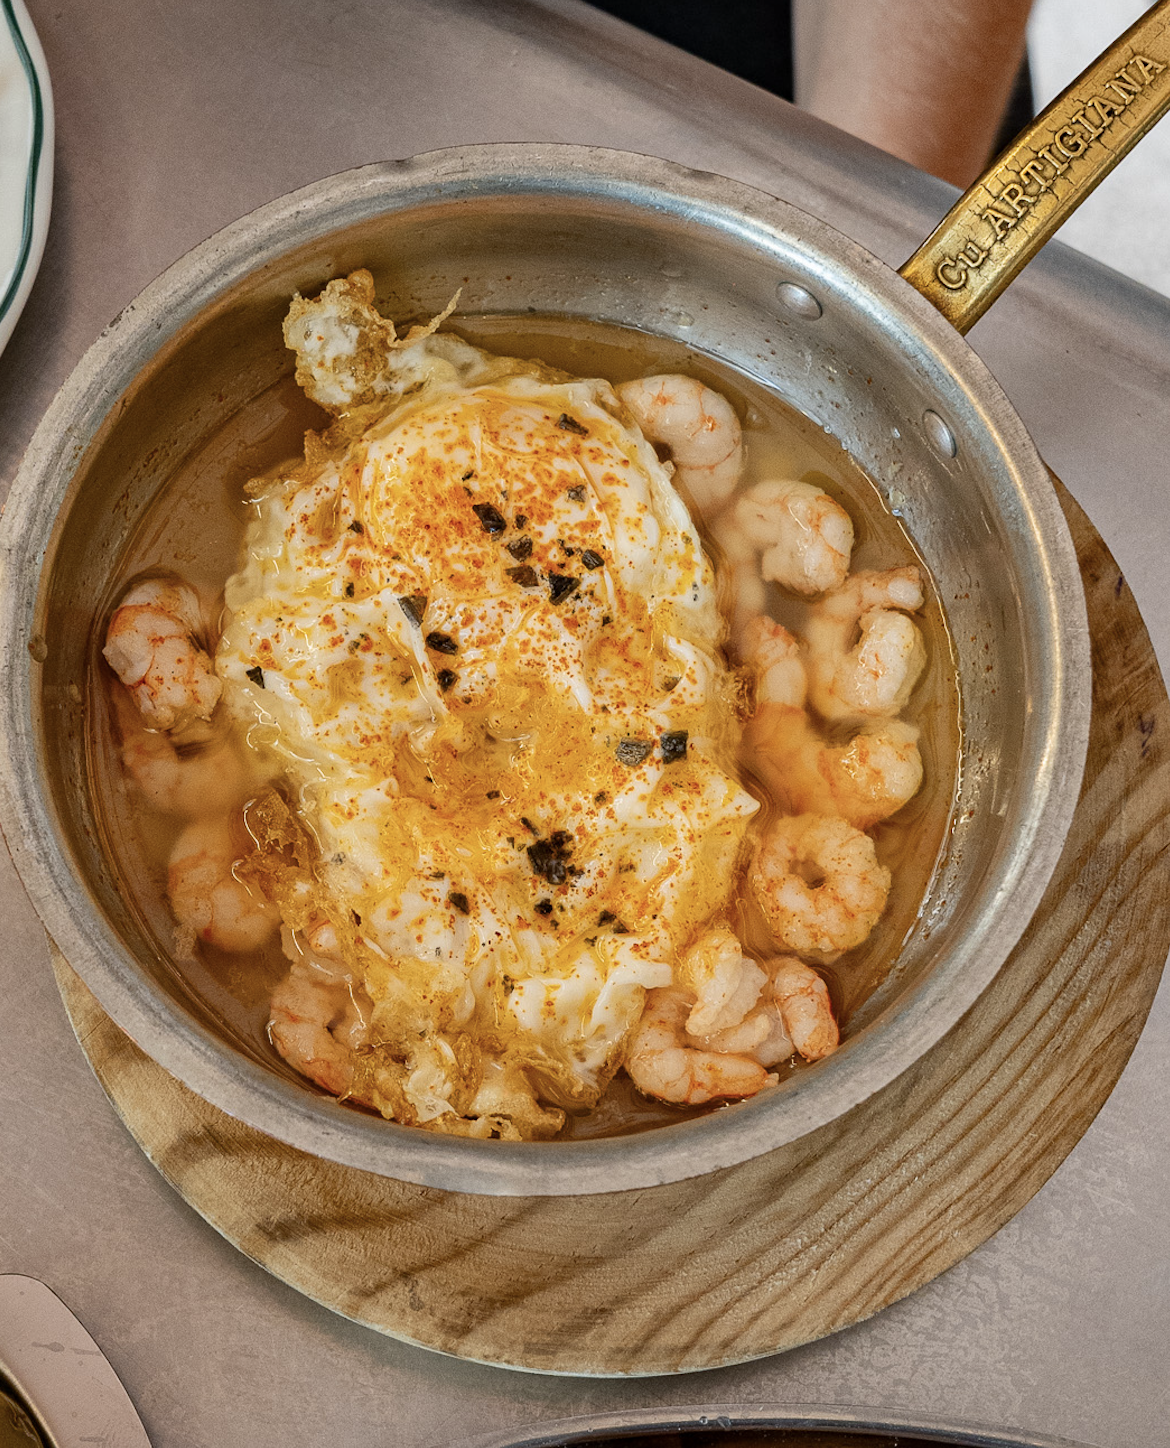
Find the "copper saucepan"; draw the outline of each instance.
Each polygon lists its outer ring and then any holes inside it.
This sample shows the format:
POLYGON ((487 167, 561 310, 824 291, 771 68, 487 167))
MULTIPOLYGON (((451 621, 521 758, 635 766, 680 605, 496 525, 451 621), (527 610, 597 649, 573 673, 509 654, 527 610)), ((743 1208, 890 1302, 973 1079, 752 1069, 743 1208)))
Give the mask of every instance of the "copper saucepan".
POLYGON ((1076 801, 1088 734, 1090 669, 1085 611, 1074 551, 1047 473, 1019 418, 961 334, 1108 169, 1170 105, 1170 0, 1162 0, 1025 133, 898 273, 820 221, 754 189, 649 158, 585 148, 538 145, 481 146, 360 168, 303 189, 236 222, 179 261, 143 292, 91 348, 50 407, 26 454, 3 517, 0 646, 1 794, 6 835, 19 872, 50 934, 111 1017, 164 1067, 217 1106, 271 1135, 324 1158, 448 1190, 525 1195, 608 1192, 691 1177, 756 1156, 823 1125, 882 1088, 945 1035, 993 979, 1032 915, 1059 856, 1076 801), (512 1144, 443 1137, 367 1117, 290 1080, 227 1030, 210 1002, 179 977, 158 932, 120 889, 91 785, 85 685, 93 670, 105 602, 127 540, 178 467, 243 421, 291 367, 280 324, 290 296, 362 265, 373 270, 383 306, 395 319, 435 314, 460 285, 464 313, 584 316, 680 341, 763 383, 837 436, 901 515, 932 576, 949 621, 962 703, 961 761, 947 849, 892 973, 855 1016, 839 1053, 753 1100, 639 1135, 592 1141, 512 1144))

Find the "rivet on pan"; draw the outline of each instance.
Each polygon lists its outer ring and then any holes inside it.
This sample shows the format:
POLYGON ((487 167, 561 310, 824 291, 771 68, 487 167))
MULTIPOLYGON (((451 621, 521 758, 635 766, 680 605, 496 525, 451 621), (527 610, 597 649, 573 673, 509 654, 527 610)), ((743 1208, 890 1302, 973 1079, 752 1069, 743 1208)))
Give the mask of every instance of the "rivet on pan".
POLYGON ((783 282, 777 287, 778 298, 790 311, 807 320, 815 320, 820 318, 823 312, 821 304, 807 289, 793 282, 783 282))
POLYGON ((941 457, 954 458, 957 454, 957 444, 954 434, 946 422, 933 410, 927 409, 923 415, 923 427, 930 445, 941 457))

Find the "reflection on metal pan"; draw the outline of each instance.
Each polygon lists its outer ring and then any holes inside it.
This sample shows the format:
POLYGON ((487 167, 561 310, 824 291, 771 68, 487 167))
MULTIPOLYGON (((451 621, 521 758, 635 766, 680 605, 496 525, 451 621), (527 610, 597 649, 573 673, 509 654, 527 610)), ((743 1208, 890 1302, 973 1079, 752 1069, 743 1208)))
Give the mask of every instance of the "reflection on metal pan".
POLYGON ((563 1448, 586 1443, 595 1448, 939 1448, 1090 1448, 1072 1440, 876 1411, 807 1405, 759 1406, 713 1405, 665 1410, 657 1408, 581 1417, 540 1424, 519 1433, 512 1431, 475 1441, 467 1448, 563 1448))

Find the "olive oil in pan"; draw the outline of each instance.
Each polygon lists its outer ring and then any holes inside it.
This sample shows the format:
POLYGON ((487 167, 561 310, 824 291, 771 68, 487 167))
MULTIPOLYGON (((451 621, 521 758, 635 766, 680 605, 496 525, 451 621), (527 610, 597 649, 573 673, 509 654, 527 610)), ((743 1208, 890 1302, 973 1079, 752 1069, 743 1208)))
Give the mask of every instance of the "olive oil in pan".
MULTIPOLYGON (((146 812, 121 774, 109 693, 115 687, 100 657, 105 625, 128 581, 142 572, 165 571, 187 578, 211 601, 237 565, 247 512, 244 483, 300 455, 304 431, 322 426, 326 416, 303 396, 290 376, 257 397, 176 471, 128 544, 99 618, 92 651, 95 687, 90 690, 90 745, 94 779, 110 849, 145 927, 171 955, 174 930, 166 904, 166 860, 180 827, 176 821, 146 812)), ((854 570, 921 564, 911 541, 868 477, 824 430, 781 402, 761 384, 668 340, 604 325, 559 318, 524 317, 461 318, 451 330, 498 354, 536 359, 577 376, 603 376, 616 383, 657 372, 687 371, 731 399, 744 425, 746 487, 769 477, 814 481, 844 505, 855 523, 854 570)), ((865 944, 824 969, 843 1030, 857 1007, 882 983, 918 913, 949 826, 958 754, 958 704, 945 621, 927 580, 928 601, 920 619, 929 662, 903 717, 920 728, 925 780, 919 794, 894 817, 873 829, 881 861, 893 871, 894 883, 885 915, 865 944)), ((175 961, 184 986, 243 1049, 299 1083, 306 1084, 272 1049, 266 1037, 267 999, 288 966, 276 942, 257 956, 231 955, 199 944, 195 957, 175 961)), ((620 1074, 593 1112, 569 1120, 561 1136, 576 1139, 640 1131, 714 1108, 684 1109, 646 1100, 620 1074)), ((767 610, 799 636, 808 605, 772 585, 767 610)), ((782 1080, 800 1065, 778 1067, 782 1080)), ((757 788, 765 812, 775 808, 757 788)))

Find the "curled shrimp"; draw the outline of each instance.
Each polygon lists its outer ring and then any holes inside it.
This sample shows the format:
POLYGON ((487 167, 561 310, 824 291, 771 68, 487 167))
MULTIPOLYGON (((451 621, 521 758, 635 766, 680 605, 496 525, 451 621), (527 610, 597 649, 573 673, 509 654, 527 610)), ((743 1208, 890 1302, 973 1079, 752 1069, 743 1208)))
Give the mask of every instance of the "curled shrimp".
POLYGON ((711 513, 728 501, 742 470, 742 436, 739 421, 729 402, 717 392, 691 377, 679 374, 662 374, 620 384, 615 389, 647 439, 668 449, 676 470, 675 479, 685 488, 691 502, 702 513, 711 513))
POLYGON ((729 623, 731 639, 737 641, 749 619, 764 612, 767 602, 767 588, 758 566, 758 554, 753 537, 735 525, 734 508, 725 508, 710 524, 711 535, 721 554, 720 582, 726 593, 723 600, 724 611, 729 623))
POLYGON ((276 932, 280 918, 274 905, 235 876, 235 866, 240 855, 230 823, 222 818, 210 817, 194 820, 182 830, 172 849, 168 865, 168 896, 178 924, 202 941, 230 953, 247 953, 261 949, 276 932))
POLYGON ((718 926, 704 932, 687 952, 680 965, 680 979, 696 993, 696 1001, 686 1020, 687 1034, 694 1036, 706 1036, 739 1026, 757 1002, 767 978, 762 970, 744 955, 739 940, 727 926, 718 926))
POLYGON ((136 704, 146 725, 154 729, 173 730, 197 720, 209 720, 220 697, 223 687, 199 638, 203 628, 202 607, 197 593, 185 583, 155 577, 142 580, 127 591, 110 620, 103 655, 136 704))
MULTIPOLYGON (((835 812, 860 830, 865 830, 893 815, 918 793, 923 777, 923 765, 918 745, 919 731, 917 727, 896 718, 865 726, 847 744, 837 747, 823 747, 818 766, 823 772, 835 812)), ((814 806, 806 803, 800 807, 807 811, 814 806)))
POLYGON ((667 1102, 694 1105, 720 1099, 749 1097, 776 1080, 759 1062, 746 1055, 720 1053, 696 1044, 686 1034, 686 1022, 695 1004, 693 994, 673 985, 649 990, 641 1017, 631 1036, 624 1067, 639 1091, 667 1102))
POLYGON ((818 1060, 834 1052, 839 1042, 839 1033, 825 981, 810 967, 793 956, 783 956, 764 963, 765 987, 757 1004, 738 1024, 694 1040, 694 1044, 706 1050, 749 1057, 765 1067, 772 1067, 798 1054, 805 1060, 818 1060))
POLYGON ((890 871, 878 862, 873 840, 843 819, 808 813, 774 820, 761 843, 750 871, 751 890, 776 941, 789 951, 827 961, 863 943, 885 909, 891 882, 890 871))
POLYGON ((188 819, 227 814, 243 803, 258 777, 245 763, 234 743, 228 737, 176 738, 168 732, 148 729, 124 690, 114 690, 113 707, 118 726, 121 759, 126 774, 150 807, 162 814, 188 819))
POLYGON ((884 720, 866 725, 849 741, 837 745, 822 738, 805 708, 807 689, 805 667, 797 640, 783 627, 763 615, 751 619, 742 632, 741 647, 746 662, 758 668, 757 706, 743 734, 747 760, 776 796, 794 813, 836 814, 862 830, 894 814, 916 794, 924 777, 916 727, 898 720, 884 720))
POLYGON ((832 721, 896 716, 906 704, 927 660, 921 632, 907 614, 922 607, 924 599, 918 568, 911 566, 883 571, 861 571, 849 577, 844 586, 821 599, 811 609, 805 631, 809 652, 809 693, 812 704, 825 719, 832 721))
POLYGON ((294 956, 290 971, 272 994, 268 1026, 269 1037, 279 1054, 296 1070, 336 1097, 349 1097, 355 1078, 355 1051, 366 1042, 372 1005, 336 953, 336 937, 331 926, 324 925, 309 933, 307 954, 294 947, 287 952, 294 956))
POLYGON ((759 560, 759 575, 764 582, 774 582, 807 598, 843 587, 848 571, 854 540, 854 527, 847 511, 819 486, 797 480, 774 480, 758 483, 735 500, 714 531, 722 546, 742 557, 746 552, 759 560))
POLYGON ((765 991, 758 1003, 739 1024, 704 1036, 689 1038, 689 1045, 721 1055, 746 1056, 767 1069, 792 1057, 795 1048, 790 1036, 786 1030, 779 1007, 769 991, 765 991))
POLYGON ((819 1060, 835 1051, 839 1042, 839 1033, 826 984, 817 972, 794 956, 783 956, 770 963, 772 994, 786 1030, 796 1051, 805 1060, 819 1060))

